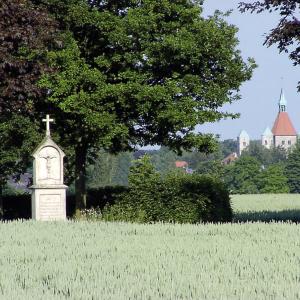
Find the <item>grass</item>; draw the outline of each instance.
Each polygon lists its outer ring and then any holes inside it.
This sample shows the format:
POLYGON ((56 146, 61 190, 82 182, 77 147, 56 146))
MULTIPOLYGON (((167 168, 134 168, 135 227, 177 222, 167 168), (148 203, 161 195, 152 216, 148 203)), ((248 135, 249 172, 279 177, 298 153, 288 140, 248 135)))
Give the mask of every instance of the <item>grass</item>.
POLYGON ((300 194, 266 194, 262 195, 232 195, 231 200, 234 213, 234 222, 257 221, 267 222, 274 221, 285 221, 300 222, 300 194))
POLYGON ((262 212, 278 213, 299 208, 300 197, 292 195, 255 195, 253 196, 234 196, 232 200, 237 223, 187 225, 161 224, 143 225, 119 223, 89 222, 52 222, 14 221, 0 224, 0 299, 113 299, 117 300, 138 299, 248 299, 300 299, 300 277, 299 270, 300 226, 294 222, 240 222, 242 214, 256 214, 263 216, 262 212))

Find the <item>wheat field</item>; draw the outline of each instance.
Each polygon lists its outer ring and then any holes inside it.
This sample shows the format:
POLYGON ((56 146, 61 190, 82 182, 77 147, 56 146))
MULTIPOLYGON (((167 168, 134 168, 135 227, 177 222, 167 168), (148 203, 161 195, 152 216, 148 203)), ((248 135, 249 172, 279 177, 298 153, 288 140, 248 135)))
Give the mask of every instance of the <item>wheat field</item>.
MULTIPOLYGON (((295 222, 242 222, 226 224, 201 224, 197 225, 157 224, 146 225, 81 221, 53 222, 14 221, 0 224, 0 299, 150 299, 293 299, 300 299, 300 226, 295 222)), ((267 211, 265 207, 247 203, 251 198, 247 199, 234 196, 233 202, 236 212, 254 211, 255 205, 258 211, 267 211)), ((270 211, 274 212, 274 207, 286 198, 282 197, 273 202, 274 206, 270 211)), ((290 209, 296 209, 299 198, 290 204, 290 209)))

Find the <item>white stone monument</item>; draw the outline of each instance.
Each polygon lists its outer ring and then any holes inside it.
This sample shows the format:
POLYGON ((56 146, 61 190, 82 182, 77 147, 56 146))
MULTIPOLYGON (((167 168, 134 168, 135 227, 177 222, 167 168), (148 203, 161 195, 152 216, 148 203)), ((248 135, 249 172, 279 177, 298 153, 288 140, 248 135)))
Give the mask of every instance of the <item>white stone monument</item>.
POLYGON ((46 122, 46 136, 41 143, 33 153, 34 160, 33 165, 33 185, 31 186, 32 192, 32 219, 46 221, 55 220, 66 220, 66 191, 67 187, 64 183, 63 168, 63 159, 65 155, 63 151, 55 144, 50 135, 50 122, 55 121, 49 118, 49 114, 43 121, 46 122))

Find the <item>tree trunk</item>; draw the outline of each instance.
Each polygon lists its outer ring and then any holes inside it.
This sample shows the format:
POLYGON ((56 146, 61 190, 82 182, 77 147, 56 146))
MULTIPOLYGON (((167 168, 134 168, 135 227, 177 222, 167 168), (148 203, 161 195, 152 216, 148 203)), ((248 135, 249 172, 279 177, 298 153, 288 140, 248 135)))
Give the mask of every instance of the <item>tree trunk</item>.
POLYGON ((87 150, 87 146, 83 145, 79 145, 75 150, 75 204, 75 214, 78 218, 80 214, 80 210, 86 208, 86 186, 85 182, 86 178, 86 164, 87 150))

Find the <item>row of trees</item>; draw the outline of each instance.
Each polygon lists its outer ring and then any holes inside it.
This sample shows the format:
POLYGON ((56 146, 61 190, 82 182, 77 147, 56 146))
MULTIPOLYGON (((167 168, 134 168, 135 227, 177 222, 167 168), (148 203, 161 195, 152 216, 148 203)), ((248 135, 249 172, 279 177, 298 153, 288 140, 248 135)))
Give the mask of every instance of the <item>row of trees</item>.
POLYGON ((299 142, 288 154, 284 149, 278 148, 274 148, 269 150, 255 142, 250 145, 249 150, 244 152, 238 161, 231 165, 226 167, 224 171, 224 177, 225 181, 232 192, 241 194, 246 193, 288 193, 286 192, 296 193, 300 193, 300 146, 299 142))
MULTIPOLYGON (((95 189, 107 186, 127 186, 129 171, 135 159, 139 158, 146 154, 150 157, 155 170, 163 177, 176 170, 175 162, 178 160, 183 160, 187 162, 189 167, 196 173, 210 175, 224 182, 232 193, 238 194, 261 193, 296 193, 300 192, 300 147, 299 143, 292 151, 288 153, 282 148, 277 148, 267 149, 259 143, 261 141, 252 141, 247 149, 237 161, 228 165, 224 165, 222 161, 228 154, 233 152, 237 146, 236 141, 232 140, 227 140, 219 143, 218 150, 210 154, 205 154, 198 151, 184 152, 181 157, 166 147, 162 147, 158 150, 139 150, 135 152, 125 152, 115 155, 102 150, 95 156, 89 156, 88 161, 86 181, 88 188, 95 189)), ((74 193, 74 186, 72 185, 70 191, 74 193)))
POLYGON ((97 187, 109 185, 127 185, 129 168, 133 160, 145 154, 149 155, 156 170, 163 176, 175 170, 175 160, 185 160, 196 174, 209 174, 225 182, 231 192, 237 194, 262 193, 300 193, 300 143, 288 153, 280 147, 276 148, 268 149, 261 145, 260 141, 252 141, 249 147, 236 162, 226 165, 221 162, 227 154, 233 152, 237 146, 235 140, 227 140, 219 143, 218 150, 211 154, 204 154, 197 151, 189 152, 184 152, 180 157, 165 147, 158 150, 149 151, 144 150, 133 153, 125 153, 115 156, 107 153, 103 153, 88 168, 89 172, 88 183, 89 187, 97 187))

